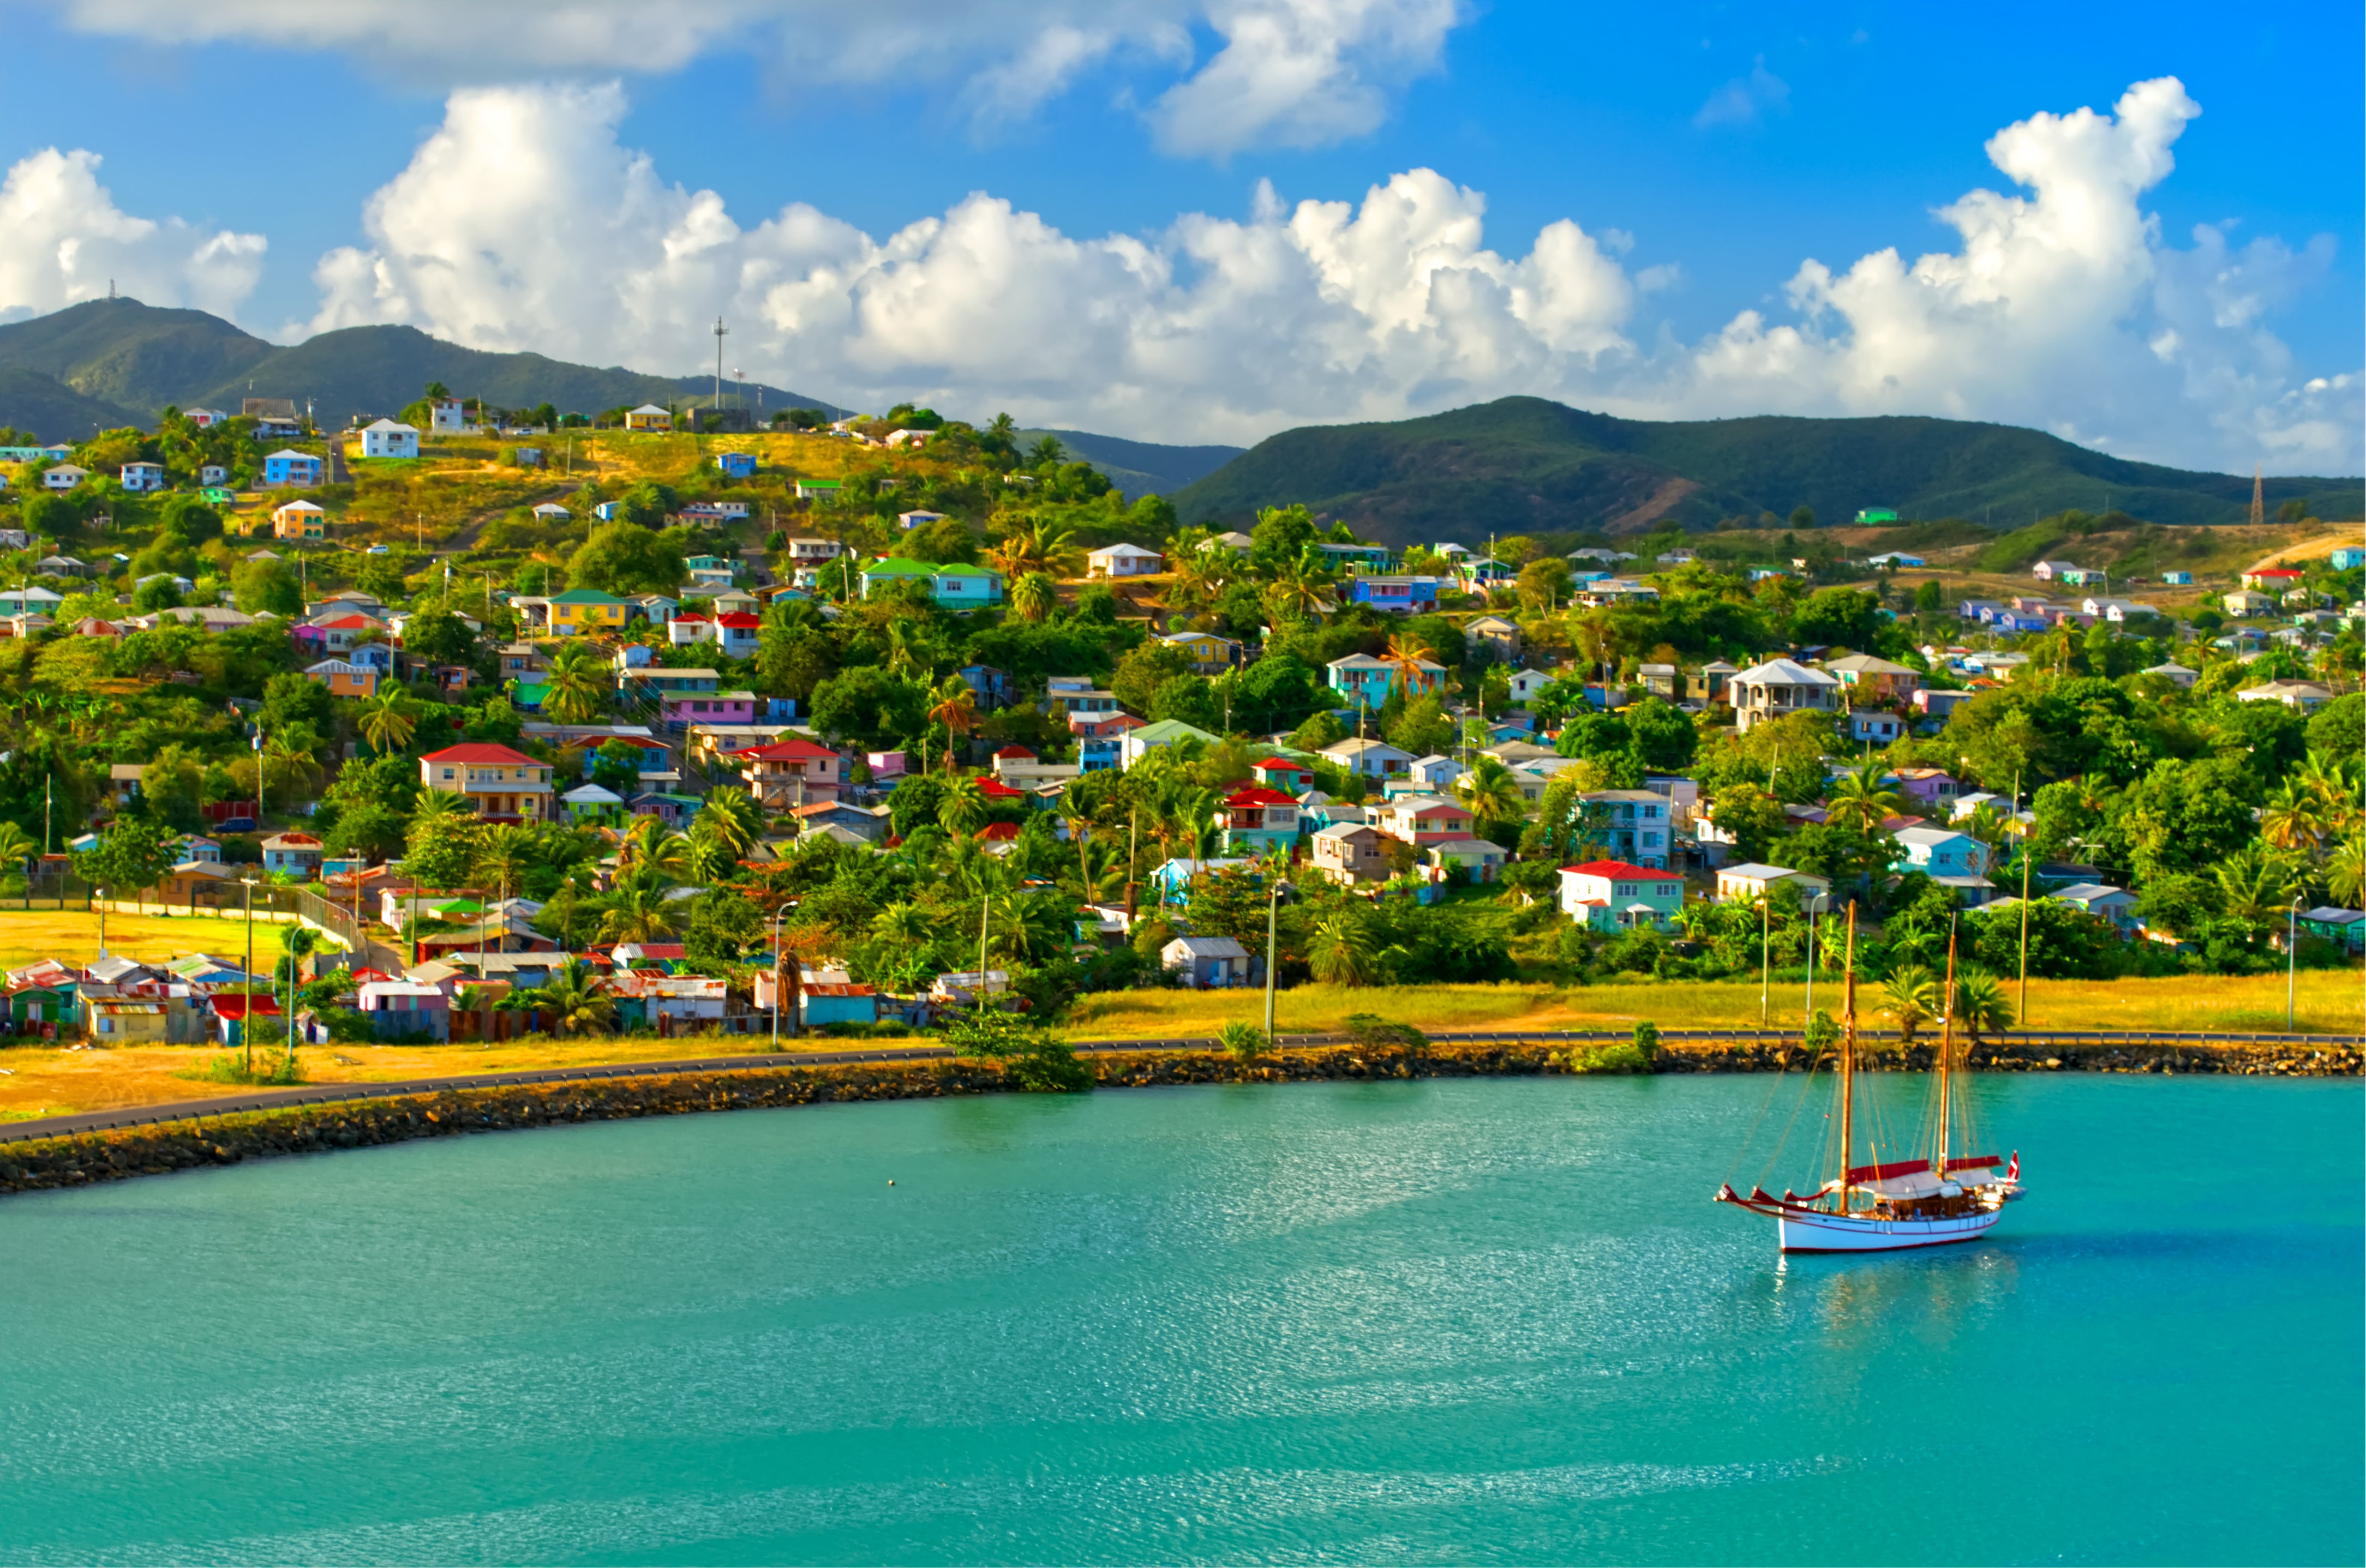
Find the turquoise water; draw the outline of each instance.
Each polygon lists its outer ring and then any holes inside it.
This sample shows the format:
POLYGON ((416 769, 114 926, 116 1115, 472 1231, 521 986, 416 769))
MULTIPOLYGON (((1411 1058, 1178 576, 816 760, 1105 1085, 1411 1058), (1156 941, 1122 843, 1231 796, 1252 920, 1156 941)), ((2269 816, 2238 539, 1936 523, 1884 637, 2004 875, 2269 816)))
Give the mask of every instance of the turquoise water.
POLYGON ((1766 1225, 1707 1201, 1768 1094, 1765 1079, 1552 1080, 1155 1091, 750 1112, 410 1144, 0 1202, 0 1562, 2358 1562, 2361 1549, 2361 1107, 2359 1083, 2065 1077, 1981 1080, 1986 1121, 2022 1151, 2032 1193, 1986 1244, 1907 1258, 1778 1260, 1766 1225))

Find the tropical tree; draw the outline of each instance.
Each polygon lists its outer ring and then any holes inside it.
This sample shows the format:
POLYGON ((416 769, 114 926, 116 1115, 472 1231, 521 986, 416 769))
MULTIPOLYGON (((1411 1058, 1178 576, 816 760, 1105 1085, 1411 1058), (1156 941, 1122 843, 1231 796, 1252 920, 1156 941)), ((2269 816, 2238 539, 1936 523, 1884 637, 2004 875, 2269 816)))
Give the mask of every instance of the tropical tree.
POLYGON ((484 885, 516 890, 523 885, 527 872, 538 858, 535 834, 523 826, 505 824, 488 824, 478 836, 474 847, 473 874, 484 885))
POLYGON ((1476 758, 1471 769, 1455 781, 1454 791, 1463 805, 1473 812, 1473 821, 1482 829, 1522 823, 1528 813, 1528 804, 1515 776, 1506 765, 1491 756, 1476 758))
POLYGON ((1966 969, 1959 972, 1956 978, 1955 1020, 1963 1026, 1972 1045, 1977 1047, 1986 1035, 2009 1030, 2015 1022, 2014 1010, 1998 979, 1983 970, 1966 969))
POLYGON ((987 913, 988 945, 991 954, 1024 964, 1038 964, 1065 953, 1075 944, 1075 934, 1071 916, 1054 897, 1039 893, 1007 893, 990 900, 987 913))
POLYGON ((1065 519, 1038 517, 1028 521, 986 552, 987 563, 1011 579, 1036 573, 1057 578, 1075 576, 1083 563, 1083 552, 1073 538, 1074 524, 1065 519))
POLYGON ((1415 639, 1401 633, 1391 635, 1380 657, 1392 672, 1396 690, 1401 691, 1409 699, 1427 691, 1437 678, 1423 667, 1428 662, 1426 646, 1415 639))
POLYGON ((316 752, 317 741, 309 729, 299 724, 266 735, 257 761, 258 786, 264 794, 269 794, 275 774, 282 783, 291 780, 310 781, 320 771, 316 752))
POLYGON ((2298 774, 2293 774, 2270 793, 2262 805, 2259 819, 2260 838, 2276 849, 2289 853, 2311 853, 2327 833, 2326 796, 2298 774))
POLYGON ((2258 840, 2252 840, 2212 868, 2225 918, 2243 926, 2247 936, 2253 936, 2275 924, 2294 895, 2294 878, 2290 861, 2258 840))
POLYGON ((1041 623, 1052 614, 1057 604, 1057 592, 1054 579, 1042 572, 1028 572, 1012 580, 1008 595, 1011 609, 1024 620, 1031 623, 1041 623))
POLYGON ((410 826, 414 834, 422 826, 439 823, 446 820, 474 816, 475 803, 467 796, 455 792, 433 790, 422 790, 416 798, 410 826))
POLYGON ((2327 869, 2327 887, 2331 896, 2345 907, 2366 909, 2366 830, 2355 830, 2335 848, 2327 869))
POLYGON ((1265 596, 1268 607, 1279 620, 1297 620, 1318 623, 1330 601, 1331 581, 1323 571, 1302 559, 1285 566, 1269 584, 1265 596))
POLYGON ((689 871, 690 847, 684 836, 670 830, 653 814, 637 816, 625 833, 618 855, 619 875, 642 874, 678 880, 689 871))
POLYGON ((588 722, 601 711, 614 688, 614 676, 597 646, 586 641, 570 639, 552 656, 545 679, 544 709, 551 718, 564 723, 588 722))
POLYGON ((749 790, 738 787, 725 787, 710 791, 693 823, 693 832, 704 825, 722 843, 735 858, 745 859, 763 838, 764 812, 749 790))
POLYGON ((599 938, 614 943, 648 943, 674 934, 678 930, 677 903, 670 899, 667 888, 657 879, 644 876, 621 883, 603 899, 599 938))
POLYGON ((986 821, 989 810, 981 778, 972 774, 947 780, 938 799, 937 823, 950 835, 957 839, 965 839, 975 834, 986 821))
POLYGON ((21 872, 31 858, 38 854, 39 847, 17 823, 10 821, 0 821, 0 867, 21 872))
POLYGON ((1831 791, 1826 807, 1828 817, 1833 822, 1853 827, 1868 834, 1877 832, 1888 818, 1902 813, 1903 796, 1887 783, 1887 766, 1880 759, 1872 759, 1842 777, 1831 791))
POLYGON ((516 1003, 551 1012, 561 1034, 576 1034, 609 1027, 615 1015, 615 1002, 580 959, 572 959, 550 976, 543 986, 517 994, 516 1003))
POLYGON ((1942 980, 1922 965, 1911 964, 1896 969, 1884 985, 1882 1014, 1895 1020, 1902 1044, 1910 1046, 1921 1025, 1935 1016, 1941 1002, 1942 980))
POLYGON ((1361 987, 1373 983, 1378 974, 1376 946, 1368 921, 1361 910, 1343 904, 1317 917, 1309 934, 1309 961, 1314 979, 1324 983, 1347 987, 1361 987))
POLYGON ((947 678, 933 694, 933 704, 927 712, 928 722, 944 725, 948 734, 943 765, 949 772, 955 767, 953 741, 956 734, 965 737, 973 732, 976 723, 975 693, 967 682, 955 676, 947 678))

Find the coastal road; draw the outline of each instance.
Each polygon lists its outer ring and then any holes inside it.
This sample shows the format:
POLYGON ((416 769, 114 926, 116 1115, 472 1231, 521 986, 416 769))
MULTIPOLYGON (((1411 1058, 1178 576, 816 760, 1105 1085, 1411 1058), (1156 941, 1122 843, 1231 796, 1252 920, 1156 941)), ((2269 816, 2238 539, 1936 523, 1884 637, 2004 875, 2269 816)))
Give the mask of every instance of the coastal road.
MULTIPOLYGON (((946 1047, 918 1046, 829 1052, 780 1052, 484 1074, 443 1076, 387 1082, 345 1082, 252 1090, 233 1095, 32 1119, 0 1126, 0 1145, 48 1137, 296 1106, 498 1087, 808 1066, 948 1060, 955 1054, 946 1047)), ((2192 1044, 2196 1046, 2265 1045, 2337 1049, 2356 1049, 2359 1038, 2304 1035, 2093 1031, 1997 1036, 1995 1045, 2043 1049, 2064 1046, 2192 1044)), ((1427 1036, 1436 1044, 1609 1044, 1632 1040, 1631 1031, 1446 1031, 1427 1036)), ((1779 1045, 1802 1039, 1797 1031, 1733 1029, 1669 1029, 1659 1032, 1662 1042, 1779 1045)), ((1217 1048, 1213 1037, 1071 1042, 1080 1054, 1217 1048)), ((1275 1042, 1284 1049, 1348 1043, 1342 1035, 1282 1035, 1275 1042)))

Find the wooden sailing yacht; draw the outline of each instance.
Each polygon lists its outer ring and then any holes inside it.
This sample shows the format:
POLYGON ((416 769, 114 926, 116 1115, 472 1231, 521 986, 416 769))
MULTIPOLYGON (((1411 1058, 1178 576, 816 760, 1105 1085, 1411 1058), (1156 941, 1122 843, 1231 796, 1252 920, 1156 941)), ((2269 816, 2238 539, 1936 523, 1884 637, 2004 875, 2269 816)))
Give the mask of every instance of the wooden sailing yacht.
POLYGON ((1931 1247, 1977 1239, 1997 1224, 2005 1204, 2022 1196, 2018 1159, 1954 1152, 1972 1143, 1969 1099, 1959 1092, 1953 1026, 1955 989, 1955 941, 1950 933, 1941 1041, 1932 1097, 1911 1157, 1884 1162, 1878 1127, 1870 1128, 1868 1164, 1853 1164, 1859 1144, 1859 1109, 1853 1085, 1857 1057, 1853 946, 1855 913, 1851 907, 1837 1080, 1837 1126, 1828 1156, 1839 1171, 1807 1198, 1787 1191, 1778 1200, 1756 1185, 1745 1197, 1727 1182, 1715 1198, 1776 1220, 1780 1249, 1786 1252, 1873 1252, 1931 1247))

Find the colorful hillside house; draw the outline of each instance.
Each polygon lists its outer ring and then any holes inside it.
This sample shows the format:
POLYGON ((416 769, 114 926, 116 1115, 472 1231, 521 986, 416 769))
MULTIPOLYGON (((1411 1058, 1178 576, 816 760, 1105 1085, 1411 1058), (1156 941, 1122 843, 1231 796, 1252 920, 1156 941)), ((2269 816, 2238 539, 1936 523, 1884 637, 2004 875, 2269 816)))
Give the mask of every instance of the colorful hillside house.
POLYGON ((324 541, 327 513, 323 508, 308 500, 299 499, 285 503, 272 513, 274 538, 289 541, 324 541))
POLYGON ((323 460, 319 456, 291 449, 282 449, 265 456, 261 483, 265 487, 317 487, 321 480, 323 460))
POLYGON ((661 432, 672 430, 672 414, 668 410, 652 404, 646 404, 637 408, 628 410, 625 417, 625 428, 629 431, 661 432))
POLYGON ((548 599, 549 631, 553 636, 569 636, 621 630, 625 625, 630 607, 627 601, 592 589, 575 588, 548 599))
POLYGON ((149 462, 134 462, 121 465, 118 481, 126 492, 134 494, 162 491, 167 487, 165 471, 162 465, 149 462))
POLYGON ((1561 911, 1594 931, 1612 932, 1646 925, 1666 931, 1682 909, 1684 883, 1679 875, 1616 860, 1597 860, 1562 868, 1560 873, 1561 911))
POLYGON ((727 452, 715 454, 715 461, 718 471, 726 476, 735 478, 752 478, 759 470, 759 459, 753 453, 727 452))
POLYGON ((546 819, 553 792, 550 767, 507 746, 485 742, 452 746, 421 757, 422 785, 430 790, 464 796, 475 806, 479 819, 490 822, 527 823, 546 819))
POLYGON ((1217 817, 1224 831, 1223 848, 1229 854, 1287 851, 1296 844, 1300 830, 1299 805, 1291 796, 1257 785, 1234 792, 1223 800, 1217 817))

